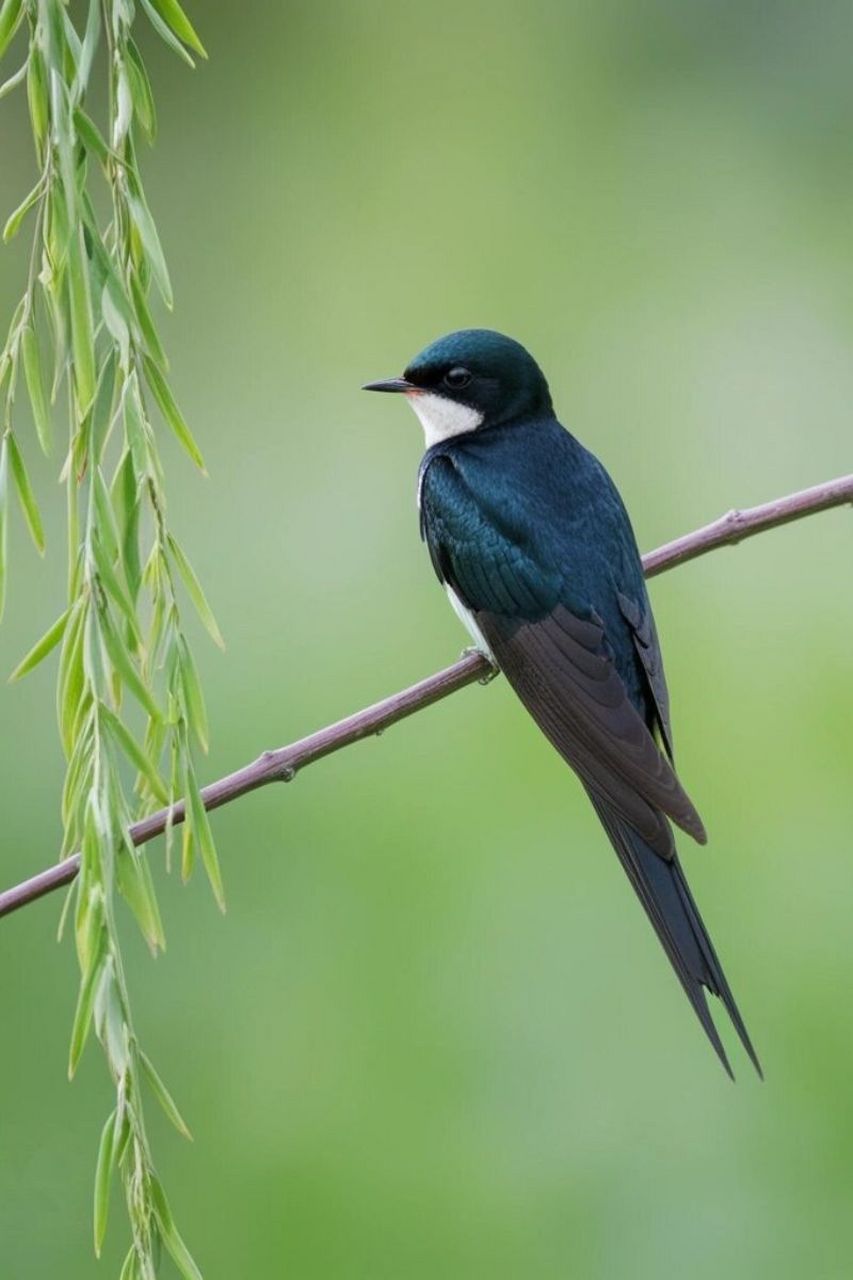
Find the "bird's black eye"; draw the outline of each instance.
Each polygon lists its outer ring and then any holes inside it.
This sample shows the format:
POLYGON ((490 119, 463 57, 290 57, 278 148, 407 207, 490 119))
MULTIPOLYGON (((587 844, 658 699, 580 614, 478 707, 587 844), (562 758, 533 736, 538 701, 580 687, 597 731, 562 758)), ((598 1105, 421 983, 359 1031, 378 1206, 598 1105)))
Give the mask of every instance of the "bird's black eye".
POLYGON ((468 370, 462 367, 453 367, 445 373, 443 380, 444 384, 451 389, 456 390, 464 388, 470 383, 472 376, 468 370))

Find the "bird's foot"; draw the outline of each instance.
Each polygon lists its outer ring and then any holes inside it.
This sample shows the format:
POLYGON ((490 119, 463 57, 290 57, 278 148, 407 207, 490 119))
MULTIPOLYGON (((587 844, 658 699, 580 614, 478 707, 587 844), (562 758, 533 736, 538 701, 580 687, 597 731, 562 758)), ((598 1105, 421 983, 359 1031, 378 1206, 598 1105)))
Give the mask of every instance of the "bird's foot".
POLYGON ((479 678, 478 683, 485 686, 492 681, 500 674, 500 670, 490 655, 476 646, 468 646, 461 652, 461 657, 466 657, 475 656, 485 660, 489 665, 489 670, 479 678))

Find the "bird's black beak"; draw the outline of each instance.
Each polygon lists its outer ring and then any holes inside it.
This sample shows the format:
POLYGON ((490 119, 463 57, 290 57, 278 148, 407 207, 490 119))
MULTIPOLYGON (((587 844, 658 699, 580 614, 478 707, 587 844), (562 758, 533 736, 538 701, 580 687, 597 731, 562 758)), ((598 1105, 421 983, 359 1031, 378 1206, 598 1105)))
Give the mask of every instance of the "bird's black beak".
POLYGON ((378 392, 401 393, 412 392, 420 389, 403 377, 397 377, 365 384, 361 389, 365 390, 378 392))

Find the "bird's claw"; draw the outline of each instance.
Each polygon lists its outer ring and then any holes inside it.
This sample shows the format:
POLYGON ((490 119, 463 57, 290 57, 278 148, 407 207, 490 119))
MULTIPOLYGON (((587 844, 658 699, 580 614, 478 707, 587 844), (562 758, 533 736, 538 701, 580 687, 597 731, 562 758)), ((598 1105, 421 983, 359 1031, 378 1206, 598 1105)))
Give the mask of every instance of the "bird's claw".
POLYGON ((478 683, 484 686, 491 682, 500 674, 500 670, 494 663, 491 657, 481 649, 476 646, 469 646, 462 650, 461 657, 477 657, 486 661, 489 665, 489 670, 479 678, 478 683))

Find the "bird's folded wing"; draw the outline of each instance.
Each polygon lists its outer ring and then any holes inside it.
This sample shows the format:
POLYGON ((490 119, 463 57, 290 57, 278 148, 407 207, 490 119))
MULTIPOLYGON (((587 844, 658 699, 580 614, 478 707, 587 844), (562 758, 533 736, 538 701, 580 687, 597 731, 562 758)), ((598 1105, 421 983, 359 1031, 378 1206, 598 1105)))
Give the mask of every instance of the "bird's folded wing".
POLYGON ((673 741, 670 717, 669 697, 664 673, 662 655, 653 616, 647 602, 644 607, 626 594, 618 592, 618 600, 620 609, 630 628, 636 654, 644 671, 650 695, 654 703, 657 725, 670 761, 673 761, 673 741))
POLYGON ((594 793, 607 802, 662 856, 671 857, 675 847, 663 813, 702 843, 706 839, 702 821, 627 693, 626 688, 605 648, 603 628, 596 622, 580 619, 560 603, 544 619, 519 622, 489 611, 473 611, 498 663, 528 711, 558 751, 594 793))
POLYGON ((422 510, 423 530, 437 574, 472 613, 495 658, 533 718, 590 790, 612 806, 662 857, 672 857, 674 843, 664 814, 703 844, 706 837, 700 818, 650 731, 655 707, 665 739, 669 739, 668 711, 657 640, 638 607, 633 625, 611 584, 598 582, 584 593, 575 545, 554 540, 545 545, 522 506, 479 493, 476 501, 449 458, 436 457, 424 474, 422 510), (618 664, 644 673, 649 709, 648 721, 632 700, 618 664), (614 592, 611 609, 607 609, 597 597, 602 590, 614 592), (598 614, 608 613, 610 634, 598 614))

